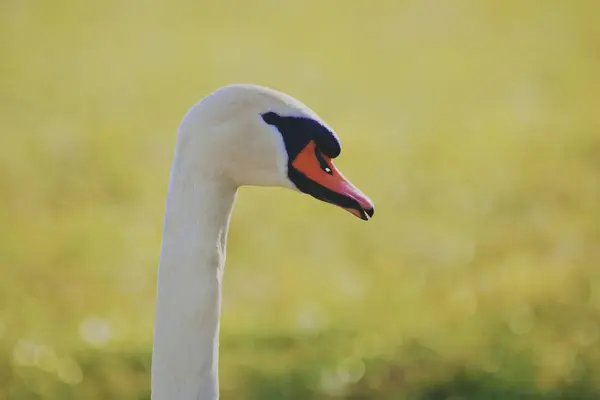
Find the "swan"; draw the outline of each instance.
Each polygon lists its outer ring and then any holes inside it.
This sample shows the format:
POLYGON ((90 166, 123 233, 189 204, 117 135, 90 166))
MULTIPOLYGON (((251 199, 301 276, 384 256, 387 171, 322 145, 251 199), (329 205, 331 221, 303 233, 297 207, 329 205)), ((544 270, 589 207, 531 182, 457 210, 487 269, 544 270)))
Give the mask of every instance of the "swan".
POLYGON ((231 84, 217 89, 192 106, 183 118, 178 128, 167 196, 157 279, 155 320, 151 367, 151 400, 214 400, 219 398, 218 364, 219 336, 223 273, 228 229, 237 190, 241 185, 264 186, 279 186, 310 195, 316 199, 337 205, 365 221, 374 215, 374 203, 340 173, 331 160, 341 152, 341 143, 331 128, 314 112, 295 98, 274 89, 252 84, 231 84))

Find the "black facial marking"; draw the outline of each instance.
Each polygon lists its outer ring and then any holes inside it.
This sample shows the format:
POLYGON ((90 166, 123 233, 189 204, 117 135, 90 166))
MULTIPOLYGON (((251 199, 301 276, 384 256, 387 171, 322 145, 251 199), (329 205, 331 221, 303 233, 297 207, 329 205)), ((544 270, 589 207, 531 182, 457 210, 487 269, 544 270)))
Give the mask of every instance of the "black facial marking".
POLYGON ((312 119, 305 117, 282 116, 274 112, 268 112, 260 115, 264 122, 277 128, 281 134, 288 154, 288 177, 296 186, 299 190, 325 202, 337 205, 347 209, 353 209, 358 211, 363 219, 367 219, 365 212, 368 216, 370 211, 364 210, 358 201, 354 199, 331 190, 314 181, 293 166, 294 161, 299 153, 306 147, 311 140, 315 140, 315 155, 322 170, 331 175, 334 173, 323 154, 331 158, 337 157, 341 151, 341 145, 338 137, 323 125, 312 119))
POLYGON ((276 127, 282 135, 288 154, 291 163, 299 153, 311 140, 315 141, 317 147, 327 156, 333 158, 337 157, 341 151, 341 145, 338 137, 332 132, 320 123, 310 118, 305 117, 287 116, 282 116, 274 112, 268 112, 261 115, 262 119, 268 124, 276 127))
POLYGON ((318 147, 315 147, 315 155, 319 163, 322 170, 330 175, 333 175, 333 172, 331 168, 323 156, 321 152, 318 147))

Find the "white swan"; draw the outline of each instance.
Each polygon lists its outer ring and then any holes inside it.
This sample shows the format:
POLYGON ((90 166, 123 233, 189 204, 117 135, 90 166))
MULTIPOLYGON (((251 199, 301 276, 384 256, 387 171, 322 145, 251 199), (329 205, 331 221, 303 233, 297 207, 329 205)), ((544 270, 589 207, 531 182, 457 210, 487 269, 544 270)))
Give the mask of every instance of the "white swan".
POLYGON ((281 186, 309 194, 316 198, 342 207, 367 221, 374 213, 373 203, 341 174, 331 162, 341 151, 339 139, 316 114, 300 102, 281 92, 255 85, 229 85, 215 91, 190 109, 179 127, 166 205, 162 247, 158 272, 157 301, 151 376, 151 395, 153 400, 213 400, 219 398, 218 367, 219 327, 221 303, 221 289, 228 227, 237 189, 240 185, 281 186))

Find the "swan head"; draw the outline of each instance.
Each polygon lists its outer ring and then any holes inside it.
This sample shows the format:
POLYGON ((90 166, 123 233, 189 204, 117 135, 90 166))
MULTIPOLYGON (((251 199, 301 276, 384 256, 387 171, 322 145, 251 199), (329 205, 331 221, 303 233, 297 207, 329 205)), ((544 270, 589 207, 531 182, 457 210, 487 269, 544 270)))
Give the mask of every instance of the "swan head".
POLYGON ((284 93, 258 85, 236 84, 220 88, 203 99, 192 108, 185 117, 179 129, 178 151, 190 151, 194 153, 188 156, 205 171, 211 171, 211 175, 230 182, 237 186, 280 186, 307 194, 319 200, 339 206, 363 220, 369 220, 374 214, 374 203, 346 178, 334 164, 333 160, 341 154, 341 142, 332 129, 313 111, 299 101, 284 93))

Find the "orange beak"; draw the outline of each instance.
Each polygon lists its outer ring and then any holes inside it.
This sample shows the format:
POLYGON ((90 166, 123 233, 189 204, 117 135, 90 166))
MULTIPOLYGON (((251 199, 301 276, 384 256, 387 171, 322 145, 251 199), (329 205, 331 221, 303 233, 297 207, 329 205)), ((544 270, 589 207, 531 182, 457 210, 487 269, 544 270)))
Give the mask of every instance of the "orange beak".
POLYGON ((374 205, 372 201, 347 179, 340 172, 335 166, 331 158, 326 156, 317 149, 314 141, 310 141, 299 153, 291 164, 294 169, 303 175, 308 178, 308 182, 303 182, 302 188, 298 185, 300 189, 318 199, 340 206, 356 216, 364 220, 370 219, 374 213, 374 205))

